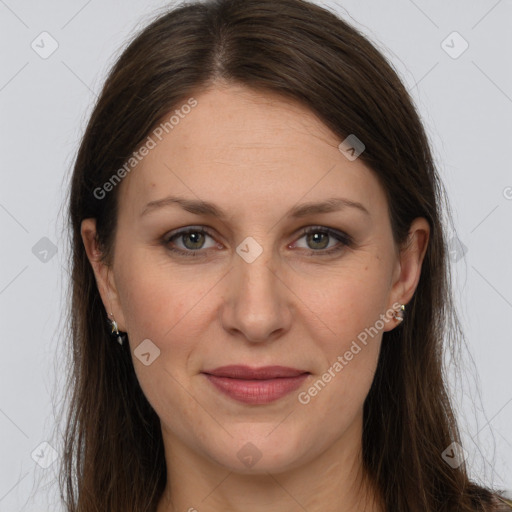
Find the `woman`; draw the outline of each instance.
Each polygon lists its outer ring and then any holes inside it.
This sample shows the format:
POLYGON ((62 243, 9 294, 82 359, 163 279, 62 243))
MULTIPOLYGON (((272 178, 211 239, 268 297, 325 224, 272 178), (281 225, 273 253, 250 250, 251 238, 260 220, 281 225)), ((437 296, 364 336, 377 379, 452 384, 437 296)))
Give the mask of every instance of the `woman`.
POLYGON ((451 299, 446 240, 441 219, 443 191, 420 120, 402 83, 380 53, 359 33, 330 12, 302 0, 221 0, 181 6, 158 18, 135 38, 113 67, 91 117, 76 159, 69 202, 73 257, 71 333, 73 368, 62 485, 68 511, 327 511, 485 511, 510 509, 499 495, 468 480, 465 459, 442 371, 442 344, 458 326, 451 299))

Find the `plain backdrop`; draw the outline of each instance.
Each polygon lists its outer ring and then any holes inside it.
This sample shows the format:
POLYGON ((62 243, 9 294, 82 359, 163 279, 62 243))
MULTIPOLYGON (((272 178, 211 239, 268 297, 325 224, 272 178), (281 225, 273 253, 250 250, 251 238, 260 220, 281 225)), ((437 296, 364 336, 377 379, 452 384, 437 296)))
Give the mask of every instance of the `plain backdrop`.
MULTIPOLYGON (((62 427, 57 422, 63 373, 62 311, 65 306, 68 262, 62 221, 67 182, 79 140, 107 70, 132 34, 153 18, 159 8, 173 3, 160 1, 100 0, 0 0, 0 132, 0 225, 1 229, 0 268, 0 512, 60 510, 56 480, 59 452, 55 431, 62 427)), ((512 0, 453 1, 399 0, 347 1, 317 2, 331 7, 368 36, 389 59, 411 92, 428 132, 442 179, 448 190, 455 221, 452 254, 456 298, 467 341, 467 355, 458 361, 464 369, 460 376, 453 372, 453 394, 471 475, 477 482, 512 490, 512 259, 512 170, 509 156, 512 131, 512 0)))

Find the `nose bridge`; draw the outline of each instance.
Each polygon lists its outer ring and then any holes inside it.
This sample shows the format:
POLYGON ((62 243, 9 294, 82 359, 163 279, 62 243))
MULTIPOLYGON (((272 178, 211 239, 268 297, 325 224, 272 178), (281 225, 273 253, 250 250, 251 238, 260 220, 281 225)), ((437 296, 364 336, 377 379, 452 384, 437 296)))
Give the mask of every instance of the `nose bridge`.
POLYGON ((271 237, 267 237, 267 244, 265 248, 252 237, 247 237, 237 248, 238 261, 235 257, 235 267, 234 272, 236 283, 238 286, 238 292, 251 301, 258 300, 264 300, 264 303, 270 304, 276 297, 277 291, 277 286, 275 272, 275 263, 273 260, 273 251, 269 241, 271 237))
MULTIPOLYGON (((264 247, 253 238, 247 237, 237 248, 237 254, 233 262, 234 267, 230 273, 230 301, 226 305, 228 311, 224 318, 228 326, 244 333, 245 337, 252 341, 263 341, 269 338, 275 330, 285 327, 288 319, 286 299, 282 289, 283 285, 277 275, 276 264, 273 250, 271 246, 264 247)), ((265 238, 268 242, 271 237, 265 238)))

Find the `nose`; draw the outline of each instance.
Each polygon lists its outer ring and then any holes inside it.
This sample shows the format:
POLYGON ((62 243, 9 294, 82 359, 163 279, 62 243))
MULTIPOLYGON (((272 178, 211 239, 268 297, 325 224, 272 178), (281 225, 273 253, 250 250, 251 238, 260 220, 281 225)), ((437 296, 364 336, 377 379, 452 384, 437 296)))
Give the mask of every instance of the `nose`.
POLYGON ((258 343, 274 340, 289 330, 291 325, 292 315, 290 299, 293 294, 285 284, 282 275, 281 267, 274 262, 269 251, 264 251, 254 261, 250 262, 236 254, 233 260, 233 267, 226 277, 226 285, 227 289, 221 315, 223 327, 232 334, 238 335, 253 343, 258 343))

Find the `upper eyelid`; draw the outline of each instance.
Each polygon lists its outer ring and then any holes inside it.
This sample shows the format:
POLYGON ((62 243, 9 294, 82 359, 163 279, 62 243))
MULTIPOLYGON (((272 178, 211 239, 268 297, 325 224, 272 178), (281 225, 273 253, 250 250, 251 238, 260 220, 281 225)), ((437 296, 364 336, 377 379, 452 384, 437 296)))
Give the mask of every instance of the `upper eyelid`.
MULTIPOLYGON (((327 226, 313 225, 308 225, 296 231, 294 236, 299 236, 299 239, 308 234, 308 232, 321 231, 325 232, 331 236, 337 236, 347 243, 353 243, 353 238, 348 234, 338 229, 327 226)), ((190 226, 186 226, 172 231, 164 236, 164 238, 168 244, 173 239, 194 232, 203 232, 215 240, 216 236, 212 233, 213 229, 207 226, 197 226, 194 225, 190 226)), ((203 251, 203 249, 197 249, 197 251, 203 251)), ((191 249, 187 252, 193 252, 191 249)))

